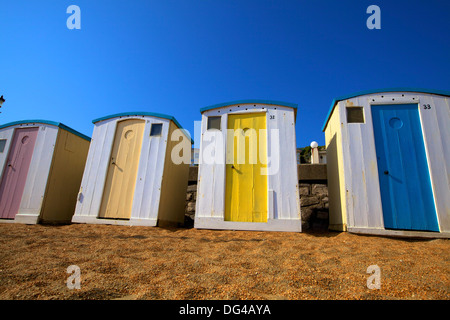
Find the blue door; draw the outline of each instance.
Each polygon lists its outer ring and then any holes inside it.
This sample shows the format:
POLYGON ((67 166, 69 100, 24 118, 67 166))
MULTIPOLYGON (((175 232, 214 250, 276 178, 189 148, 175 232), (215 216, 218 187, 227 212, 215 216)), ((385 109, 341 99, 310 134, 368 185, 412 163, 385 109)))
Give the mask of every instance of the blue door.
POLYGON ((439 231, 436 212, 425 150, 424 143, 417 104, 403 104, 401 105, 372 105, 372 112, 375 142, 380 186, 384 223, 386 229, 393 229, 439 231))

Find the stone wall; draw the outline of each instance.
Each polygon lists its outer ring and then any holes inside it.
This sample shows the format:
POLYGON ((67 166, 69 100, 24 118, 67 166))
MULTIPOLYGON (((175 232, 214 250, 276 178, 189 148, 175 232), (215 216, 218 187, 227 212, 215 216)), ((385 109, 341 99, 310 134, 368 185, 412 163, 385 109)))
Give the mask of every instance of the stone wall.
MULTIPOLYGON (((326 230, 328 227, 328 193, 326 171, 326 164, 302 164, 298 166, 299 189, 301 209, 302 230, 326 230)), ((192 227, 194 222, 195 212, 195 207, 197 192, 197 179, 198 167, 190 167, 189 182, 186 196, 185 219, 185 227, 192 227)))
POLYGON ((197 181, 194 182, 196 183, 191 183, 191 181, 189 181, 190 184, 188 185, 187 190, 186 198, 185 217, 185 227, 193 227, 195 215, 196 198, 197 194, 197 181))
POLYGON ((328 230, 328 212, 329 208, 328 199, 327 174, 327 169, 326 164, 302 164, 298 166, 299 189, 302 221, 302 230, 315 230, 319 229, 328 230))
POLYGON ((302 230, 317 229, 328 229, 328 189, 326 184, 322 183, 315 183, 303 182, 299 184, 300 202, 301 206, 302 230))

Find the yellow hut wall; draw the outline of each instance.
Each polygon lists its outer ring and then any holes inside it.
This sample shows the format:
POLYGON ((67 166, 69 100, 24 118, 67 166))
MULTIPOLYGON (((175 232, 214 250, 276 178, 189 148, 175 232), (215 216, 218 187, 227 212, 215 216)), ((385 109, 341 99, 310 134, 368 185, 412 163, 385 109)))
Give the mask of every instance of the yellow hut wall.
MULTIPOLYGON (((176 223, 184 223, 184 217, 186 193, 188 183, 189 169, 189 163, 176 164, 172 161, 171 154, 174 147, 181 143, 180 141, 171 141, 171 137, 174 130, 179 129, 172 120, 169 127, 169 131, 167 139, 167 144, 163 174, 162 178, 160 202, 158 212, 158 226, 176 223)), ((185 137, 183 140, 186 144, 184 150, 191 150, 191 141, 185 137)), ((190 162, 190 154, 188 157, 190 162)))
POLYGON ((90 142, 72 133, 60 128, 57 137, 51 166, 41 211, 40 219, 44 222, 69 222, 74 212, 78 193, 87 157, 90 142))
POLYGON ((346 195, 344 175, 342 140, 342 124, 340 120, 339 107, 340 106, 336 105, 326 127, 325 133, 327 156, 327 170, 328 182, 329 204, 329 227, 331 230, 346 231, 347 227, 346 195))

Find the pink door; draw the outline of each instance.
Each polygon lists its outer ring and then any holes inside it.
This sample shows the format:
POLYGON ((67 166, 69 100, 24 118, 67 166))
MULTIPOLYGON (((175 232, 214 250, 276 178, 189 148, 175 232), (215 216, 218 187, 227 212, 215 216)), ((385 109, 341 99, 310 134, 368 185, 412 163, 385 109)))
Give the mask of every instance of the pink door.
POLYGON ((38 131, 38 128, 22 128, 15 130, 5 166, 0 186, 0 218, 5 219, 14 219, 18 211, 24 189, 27 176, 38 131))

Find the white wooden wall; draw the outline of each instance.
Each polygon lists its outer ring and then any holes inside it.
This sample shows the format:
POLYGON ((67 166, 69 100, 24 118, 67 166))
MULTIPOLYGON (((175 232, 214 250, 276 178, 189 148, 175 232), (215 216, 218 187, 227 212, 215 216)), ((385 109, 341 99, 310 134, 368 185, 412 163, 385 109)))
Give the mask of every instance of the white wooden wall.
POLYGON ((438 214, 438 221, 441 231, 450 232, 450 98, 433 95, 424 95, 420 97, 421 105, 430 103, 431 109, 426 110, 421 106, 420 113, 427 156, 435 202, 438 214))
POLYGON ((135 193, 132 210, 132 219, 157 219, 160 199, 165 157, 167 149, 167 142, 169 130, 170 120, 158 118, 146 118, 146 123, 138 170, 135 193), (161 136, 155 137, 150 137, 150 129, 152 123, 162 123, 163 125, 161 136))
POLYGON ((344 176, 346 195, 347 218, 348 228, 365 228, 384 229, 380 190, 372 121, 371 104, 402 104, 409 103, 430 104, 431 109, 424 110, 421 106, 419 111, 423 132, 427 157, 439 223, 441 231, 450 231, 450 104, 450 98, 429 94, 409 93, 384 93, 365 95, 338 102, 334 112, 339 112, 341 121, 344 176), (346 118, 346 106, 362 106, 364 110, 365 124, 354 123, 348 124, 346 118))
POLYGON ((135 224, 139 224, 139 220, 152 220, 156 223, 160 196, 160 192, 167 141, 170 120, 145 116, 124 116, 105 120, 95 124, 92 138, 85 169, 82 180, 78 199, 73 220, 75 222, 85 222, 94 223, 98 215, 101 204, 109 161, 116 129, 117 122, 122 120, 133 119, 140 119, 145 120, 144 136, 139 163, 136 183, 135 194, 133 199, 132 212, 130 222, 135 224), (150 129, 152 123, 163 123, 162 135, 158 137, 150 137, 150 129))
POLYGON ((1 129, 0 130, 0 139, 6 139, 6 142, 4 150, 0 155, 0 159, 1 177, 3 177, 3 173, 5 168, 6 160, 8 156, 9 150, 11 143, 14 131, 14 128, 18 126, 13 126, 15 127, 9 127, 1 129))
POLYGON ((30 223, 35 223, 38 221, 45 192, 50 169, 58 131, 58 127, 51 125, 35 123, 37 124, 25 124, 8 127, 0 130, 0 139, 7 139, 4 152, 0 154, 0 168, 2 168, 2 175, 5 166, 13 134, 15 128, 35 127, 40 127, 38 132, 23 194, 18 213, 15 220, 30 223))
POLYGON ((223 221, 225 206, 225 179, 226 133, 228 114, 237 113, 266 113, 267 145, 268 158, 273 156, 270 141, 271 129, 279 129, 279 169, 276 174, 268 176, 269 219, 282 220, 300 220, 300 203, 298 189, 294 109, 287 107, 262 104, 242 104, 223 107, 203 112, 201 129, 200 158, 197 201, 196 206, 196 218, 216 218, 223 221), (207 128, 207 116, 221 116, 221 131, 215 134, 221 135, 224 143, 220 145, 217 140, 208 141, 204 139, 207 128), (222 150, 223 157, 219 163, 208 164, 204 162, 204 152, 210 148, 212 143, 215 150, 222 150), (270 115, 274 115, 275 119, 270 119, 270 115))

